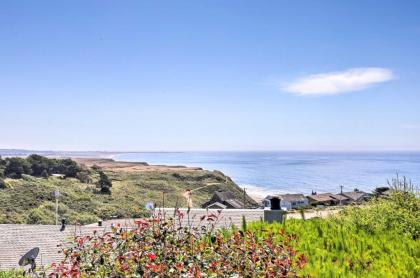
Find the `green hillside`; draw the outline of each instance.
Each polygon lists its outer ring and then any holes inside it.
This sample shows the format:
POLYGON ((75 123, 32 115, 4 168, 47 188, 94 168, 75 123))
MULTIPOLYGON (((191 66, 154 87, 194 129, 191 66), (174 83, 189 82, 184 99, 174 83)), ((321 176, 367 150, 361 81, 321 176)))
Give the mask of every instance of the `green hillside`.
MULTIPOLYGON (((133 217, 141 216, 145 212, 144 207, 145 203, 152 201, 158 206, 163 205, 163 191, 165 196, 165 207, 180 206, 186 206, 186 199, 182 195, 188 189, 199 189, 192 192, 193 206, 198 207, 204 202, 208 200, 215 191, 229 191, 242 200, 243 196, 242 190, 229 178, 217 171, 210 171, 198 169, 186 170, 187 168, 160 169, 159 167, 150 171, 133 171, 109 169, 105 168, 101 169, 112 181, 111 194, 103 194, 98 188, 99 173, 90 167, 83 167, 89 174, 88 183, 84 183, 74 177, 63 178, 51 176, 44 178, 24 174, 18 179, 4 178, 5 185, 0 190, 0 223, 25 223, 52 224, 55 220, 55 204, 54 191, 58 188, 60 192, 59 205, 59 216, 66 219, 68 223, 79 223, 83 224, 96 222, 99 218, 103 219, 133 217)), ((249 204, 253 201, 247 196, 247 203, 249 204)))

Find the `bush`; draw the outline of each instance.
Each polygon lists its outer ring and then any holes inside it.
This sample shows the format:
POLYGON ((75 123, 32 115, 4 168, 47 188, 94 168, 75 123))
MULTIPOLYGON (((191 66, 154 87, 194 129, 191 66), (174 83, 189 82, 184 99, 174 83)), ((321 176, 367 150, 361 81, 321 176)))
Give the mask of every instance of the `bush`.
POLYGON ((379 198, 371 200, 365 207, 361 208, 359 207, 349 208, 341 212, 342 220, 346 225, 355 227, 357 229, 361 229, 371 234, 376 234, 391 231, 404 235, 413 239, 420 239, 420 199, 416 196, 414 192, 408 191, 394 190, 387 199, 379 198))
POLYGON ((92 179, 89 174, 89 172, 90 171, 84 170, 82 171, 78 173, 77 173, 76 177, 80 182, 88 184, 92 182, 92 179))
POLYGON ((212 214, 200 220, 209 222, 200 228, 182 227, 177 223, 185 216, 178 211, 176 219, 165 219, 161 217, 157 217, 135 221, 136 225, 131 231, 115 226, 111 232, 100 235, 96 233, 92 236, 86 236, 76 237, 69 247, 64 249, 65 259, 60 263, 52 265, 52 275, 57 275, 61 277, 89 277, 93 276, 108 277, 232 277, 279 277, 294 276, 296 272, 303 268, 306 262, 305 256, 296 252, 293 246, 298 243, 293 235, 284 235, 281 230, 268 234, 264 240, 257 240, 255 233, 249 231, 245 232, 235 230, 229 231, 214 231, 214 224, 219 216, 212 214))
POLYGON ((101 190, 101 193, 107 194, 111 194, 111 192, 110 188, 112 187, 112 183, 109 179, 107 175, 102 171, 99 171, 99 179, 98 183, 97 183, 101 190))
POLYGON ((27 219, 27 223, 30 224, 45 224, 43 225, 53 224, 54 222, 55 217, 54 212, 44 207, 39 207, 30 210, 27 219))
POLYGON ((0 177, 0 189, 2 189, 6 188, 6 184, 4 180, 0 177))
POLYGON ((30 165, 27 160, 17 157, 13 157, 11 158, 7 158, 6 161, 6 166, 4 170, 4 175, 9 178, 17 179, 21 178, 23 174, 27 174, 30 175, 31 173, 31 169, 30 165))

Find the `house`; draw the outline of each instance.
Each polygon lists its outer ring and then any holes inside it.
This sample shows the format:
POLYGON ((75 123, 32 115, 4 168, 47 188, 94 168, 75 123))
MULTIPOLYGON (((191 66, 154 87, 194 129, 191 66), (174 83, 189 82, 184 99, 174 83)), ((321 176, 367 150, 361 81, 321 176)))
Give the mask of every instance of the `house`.
POLYGON ((346 205, 350 203, 351 201, 349 197, 339 194, 332 194, 331 197, 336 200, 338 205, 346 205))
POLYGON ((309 204, 308 199, 302 194, 285 194, 277 196, 280 198, 280 205, 282 208, 291 209, 295 209, 306 206, 309 204))
POLYGON ((226 209, 224 208, 231 209, 237 209, 244 208, 244 204, 240 200, 236 199, 232 193, 230 192, 222 192, 216 191, 210 200, 202 205, 203 208, 213 208, 226 209))
POLYGON ((268 195, 262 200, 262 206, 265 208, 269 208, 271 205, 271 200, 273 197, 277 197, 278 196, 268 195))
POLYGON ((316 194, 318 193, 313 193, 307 197, 311 205, 320 205, 329 206, 339 204, 339 200, 336 199, 332 197, 335 194, 328 193, 316 194))
POLYGON ((389 197, 390 193, 391 193, 391 189, 389 187, 383 186, 385 187, 378 187, 374 190, 373 195, 377 197, 389 197))
POLYGON ((281 194, 283 195, 270 196, 272 195, 266 196, 262 202, 262 203, 264 207, 270 207, 271 205, 271 198, 276 197, 280 199, 280 207, 283 209, 289 210, 291 209, 295 209, 306 206, 309 204, 308 199, 302 194, 281 194))
POLYGON ((371 195, 365 192, 355 189, 354 191, 350 192, 344 192, 339 195, 341 195, 346 197, 349 198, 350 202, 353 203, 361 203, 369 199, 371 195))

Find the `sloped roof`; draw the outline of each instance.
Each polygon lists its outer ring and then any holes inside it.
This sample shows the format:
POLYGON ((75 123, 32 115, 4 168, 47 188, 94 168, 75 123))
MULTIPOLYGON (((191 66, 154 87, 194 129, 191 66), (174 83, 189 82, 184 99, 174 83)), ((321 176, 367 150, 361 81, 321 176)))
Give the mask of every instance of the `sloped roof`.
POLYGON ((331 196, 331 197, 337 200, 342 201, 348 200, 350 199, 346 196, 339 194, 334 194, 332 195, 331 196))
POLYGON ((368 193, 361 191, 354 191, 350 192, 344 192, 341 194, 347 197, 353 201, 357 201, 364 197, 368 196, 368 193))
POLYGON ((318 194, 310 195, 309 194, 308 199, 311 199, 317 202, 325 202, 334 201, 334 199, 330 196, 334 195, 330 193, 321 193, 323 194, 318 194))
POLYGON ((222 192, 218 191, 214 193, 221 201, 225 201, 230 199, 234 199, 234 197, 232 193, 230 192, 222 192))
POLYGON ((227 208, 227 206, 219 202, 214 202, 216 203, 212 203, 207 206, 209 208, 213 208, 217 207, 218 208, 223 209, 227 208))
POLYGON ((307 198, 302 194, 284 194, 276 196, 283 200, 286 200, 290 202, 297 201, 303 201, 307 198))
POLYGON ((229 200, 225 200, 224 203, 230 205, 232 207, 237 209, 242 208, 244 207, 243 203, 241 201, 234 199, 227 199, 229 200))
POLYGON ((68 226, 61 233, 60 226, 50 225, 35 225, 13 224, 0 224, 0 269, 4 269, 19 268, 18 262, 21 257, 34 247, 39 247, 40 252, 36 260, 36 263, 38 267, 47 265, 62 260, 62 254, 57 252, 61 250, 58 245, 63 243, 68 239, 74 236, 84 235, 93 233, 94 229, 100 231, 100 227, 68 226))

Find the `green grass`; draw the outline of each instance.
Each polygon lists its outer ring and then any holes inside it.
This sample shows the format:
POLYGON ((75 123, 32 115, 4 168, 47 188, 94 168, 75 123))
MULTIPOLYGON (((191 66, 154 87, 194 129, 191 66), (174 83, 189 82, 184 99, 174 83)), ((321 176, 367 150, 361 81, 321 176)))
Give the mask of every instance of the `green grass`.
POLYGON ((111 195, 95 193, 97 190, 94 184, 85 184, 76 179, 71 178, 63 179, 52 177, 46 179, 27 176, 17 180, 6 179, 7 187, 0 190, 0 223, 19 223, 50 224, 54 223, 55 200, 52 194, 57 187, 60 191, 59 215, 67 219, 68 223, 79 223, 83 224, 96 222, 99 218, 103 219, 131 217, 138 217, 144 215, 144 205, 149 201, 156 202, 158 206, 162 206, 162 191, 165 190, 165 206, 185 206, 186 202, 182 194, 187 189, 199 188, 209 183, 218 183, 193 192, 193 201, 195 206, 199 206, 210 198, 215 190, 225 190, 230 191, 238 197, 242 197, 242 190, 228 178, 221 173, 216 171, 212 172, 204 170, 188 171, 175 171, 126 172, 120 171, 105 171, 113 183, 111 195))
MULTIPOLYGON (((350 210, 336 218, 303 220, 290 219, 281 224, 269 224, 258 222, 249 224, 248 228, 258 232, 262 239, 269 229, 276 231, 283 229, 287 233, 297 235, 298 244, 295 249, 300 252, 304 253, 308 260, 308 264, 301 274, 316 277, 420 277, 420 240, 414 238, 409 234, 402 233, 398 228, 392 229, 373 230, 355 225, 353 217, 356 212, 350 210)), ((373 203, 361 210, 367 213, 378 208, 373 203)), ((369 219, 364 222, 373 221, 379 221, 379 219, 369 219)), ((383 213, 382 218, 390 217, 383 213)))
POLYGON ((23 272, 19 270, 10 270, 8 271, 0 271, 0 278, 13 278, 24 277, 23 272))

